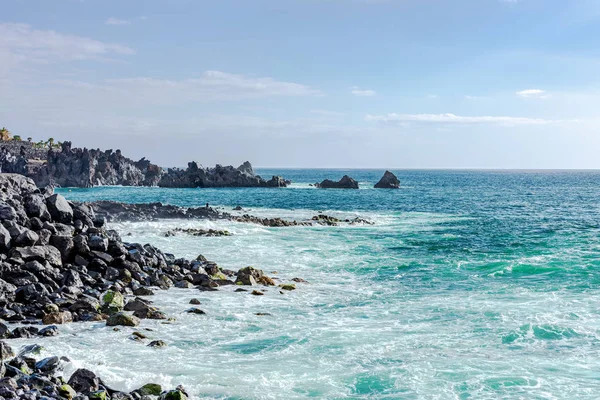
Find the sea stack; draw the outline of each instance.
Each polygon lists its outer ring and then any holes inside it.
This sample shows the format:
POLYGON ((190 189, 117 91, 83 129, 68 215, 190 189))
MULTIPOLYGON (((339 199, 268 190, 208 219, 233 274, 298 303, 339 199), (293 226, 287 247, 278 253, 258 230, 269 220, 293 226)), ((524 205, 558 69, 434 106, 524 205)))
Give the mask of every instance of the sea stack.
POLYGON ((381 189, 398 189, 400 186, 400 182, 397 177, 393 173, 388 170, 386 170, 379 182, 374 185, 374 188, 381 189))
POLYGON ((320 183, 314 184, 319 188, 323 188, 328 189, 326 188, 341 189, 359 189, 359 185, 357 181, 345 174, 340 181, 336 182, 328 179, 324 180, 320 183))

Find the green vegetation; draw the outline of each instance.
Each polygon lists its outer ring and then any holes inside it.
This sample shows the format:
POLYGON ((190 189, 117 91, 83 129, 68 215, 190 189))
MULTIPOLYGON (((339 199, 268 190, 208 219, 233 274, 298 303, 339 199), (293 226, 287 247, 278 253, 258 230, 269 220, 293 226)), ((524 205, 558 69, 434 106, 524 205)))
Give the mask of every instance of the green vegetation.
MULTIPOLYGON (((31 144, 33 148, 41 149, 45 148, 52 149, 60 149, 62 146, 62 142, 55 142, 55 138, 48 138, 46 141, 42 140, 34 143, 32 137, 28 137, 27 142, 31 144)), ((0 141, 15 141, 19 142, 23 141, 22 136, 18 135, 13 135, 5 126, 0 131, 0 141)))
POLYGON ((4 126, 1 130, 0 128, 0 140, 2 141, 6 141, 11 140, 12 133, 6 128, 4 126))

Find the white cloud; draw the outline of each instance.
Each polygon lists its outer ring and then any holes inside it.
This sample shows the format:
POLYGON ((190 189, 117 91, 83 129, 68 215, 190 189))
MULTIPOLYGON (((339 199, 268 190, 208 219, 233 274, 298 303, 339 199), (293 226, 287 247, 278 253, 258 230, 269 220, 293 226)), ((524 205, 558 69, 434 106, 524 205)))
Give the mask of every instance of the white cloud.
MULTIPOLYGON (((181 80, 172 80, 141 77, 122 79, 114 79, 106 80, 103 84, 94 86, 95 92, 116 95, 128 101, 157 104, 166 103, 178 103, 190 101, 225 100, 237 100, 281 96, 298 96, 319 95, 318 91, 304 85, 296 83, 276 80, 269 77, 251 77, 218 71, 205 71, 200 77, 181 80)), ((70 81, 70 85, 76 84, 70 81)))
POLYGON ((364 120, 389 123, 436 123, 459 124, 486 124, 509 125, 542 125, 555 123, 561 121, 522 117, 496 116, 459 116, 451 113, 441 114, 403 114, 392 113, 384 115, 367 115, 364 120))
POLYGON ((542 98, 542 99, 550 97, 550 96, 546 91, 539 89, 526 89, 528 90, 524 90, 516 92, 516 95, 526 98, 542 98))
POLYGON ((128 20, 120 19, 113 17, 109 17, 105 22, 106 25, 118 25, 116 26, 130 25, 132 21, 128 20))
POLYGON ((375 96, 376 92, 372 90, 366 89, 361 89, 356 86, 354 86, 350 88, 352 94, 356 96, 367 97, 375 96))
POLYGON ((89 38, 59 33, 52 30, 37 30, 26 24, 0 23, 0 71, 0 75, 22 65, 29 67, 31 63, 40 64, 79 60, 99 59, 109 59, 114 56, 134 54, 134 50, 124 45, 103 42, 89 38))

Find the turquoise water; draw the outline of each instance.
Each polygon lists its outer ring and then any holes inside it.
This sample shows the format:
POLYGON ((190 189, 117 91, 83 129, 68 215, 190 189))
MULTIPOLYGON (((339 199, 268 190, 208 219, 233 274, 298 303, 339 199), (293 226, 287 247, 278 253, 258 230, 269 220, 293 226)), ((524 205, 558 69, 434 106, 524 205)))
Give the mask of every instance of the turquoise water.
POLYGON ((230 209, 239 204, 252 214, 300 219, 322 212, 342 217, 360 216, 376 222, 371 226, 268 228, 231 222, 175 221, 115 224, 115 228, 135 241, 149 242, 179 256, 194 257, 200 253, 232 270, 251 264, 285 280, 298 276, 311 282, 284 296, 273 290, 258 298, 225 290, 211 295, 193 290, 174 290, 156 295, 156 304, 178 317, 173 325, 143 322, 171 345, 162 351, 152 351, 97 324, 76 324, 63 328, 79 339, 67 341, 64 334, 47 342, 47 349, 66 352, 78 363, 99 365, 107 381, 128 390, 149 380, 188 386, 197 398, 266 398, 438 399, 497 398, 597 398, 600 391, 599 267, 600 263, 600 172, 472 171, 395 171, 402 183, 400 191, 370 190, 384 171, 262 170, 261 175, 281 174, 295 183, 287 189, 175 189, 110 187, 59 190, 72 200, 109 199, 128 202, 158 201, 185 206, 214 205, 230 209), (235 234, 225 238, 164 237, 165 230, 179 226, 225 228, 235 234), (326 178, 339 178, 347 172, 366 188, 357 191, 313 189, 307 185, 326 178), (190 297, 200 297, 208 317, 200 320, 181 313, 190 297), (106 340, 118 340, 123 352, 106 350, 106 340), (257 317, 255 312, 269 312, 273 316, 257 317))

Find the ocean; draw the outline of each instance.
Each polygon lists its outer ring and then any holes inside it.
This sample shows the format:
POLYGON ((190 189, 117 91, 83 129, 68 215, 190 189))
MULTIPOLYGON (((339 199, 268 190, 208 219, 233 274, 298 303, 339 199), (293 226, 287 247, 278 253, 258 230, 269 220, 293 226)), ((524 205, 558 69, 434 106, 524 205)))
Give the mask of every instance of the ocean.
MULTIPOLYGON (((177 189, 106 187, 58 190, 70 200, 88 201, 106 199, 128 202, 160 202, 185 206, 211 205, 229 212, 238 205, 251 215, 305 219, 321 213, 344 218, 359 216, 375 224, 273 228, 227 221, 169 221, 110 224, 129 242, 150 243, 179 257, 194 258, 200 254, 233 271, 251 265, 285 281, 298 277, 310 282, 296 284, 297 290, 283 294, 271 287, 263 297, 234 292, 231 286, 213 293, 184 288, 159 291, 152 299, 157 307, 176 319, 170 322, 144 320, 138 330, 169 345, 157 350, 129 338, 132 327, 116 331, 102 323, 79 323, 60 326, 61 336, 36 340, 48 355, 65 355, 73 361, 71 368, 89 367, 113 388, 130 391, 152 381, 169 388, 182 384, 195 399, 487 399, 510 398, 535 399, 597 399, 600 394, 600 171, 394 171, 402 183, 399 190, 372 190, 383 170, 257 170, 264 178, 278 173, 293 181, 292 187, 279 189, 177 189), (234 233, 228 237, 164 236, 173 227, 219 228, 234 233), (347 173, 361 184, 361 190, 323 190, 308 185, 326 178, 339 179, 347 173), (198 298, 206 315, 185 314, 191 298, 198 298)), ((29 345, 33 339, 18 339, 12 343, 29 345)))

